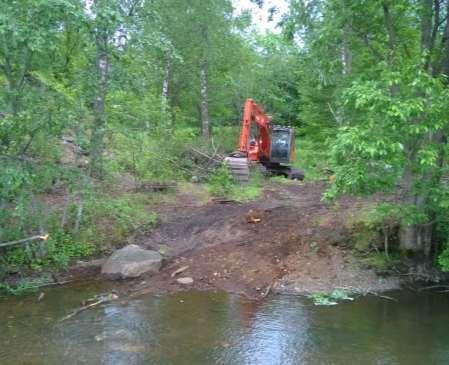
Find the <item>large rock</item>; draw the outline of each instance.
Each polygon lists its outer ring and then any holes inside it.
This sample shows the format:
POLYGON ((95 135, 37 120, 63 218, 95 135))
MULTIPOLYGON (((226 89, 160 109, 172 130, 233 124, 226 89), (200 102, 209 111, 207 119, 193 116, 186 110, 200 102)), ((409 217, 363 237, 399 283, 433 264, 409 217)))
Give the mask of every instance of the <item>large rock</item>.
POLYGON ((157 273, 161 267, 162 261, 162 257, 158 252, 144 249, 132 244, 118 250, 111 255, 102 266, 102 274, 110 278, 115 279, 121 278, 122 279, 138 277, 145 273, 157 273))

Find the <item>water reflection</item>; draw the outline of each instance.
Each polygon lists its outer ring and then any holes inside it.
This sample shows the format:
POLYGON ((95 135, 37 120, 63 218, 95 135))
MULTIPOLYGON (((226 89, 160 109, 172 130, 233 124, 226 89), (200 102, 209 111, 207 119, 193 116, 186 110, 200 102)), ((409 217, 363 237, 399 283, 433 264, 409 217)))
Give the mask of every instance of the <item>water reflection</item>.
POLYGON ((0 364, 95 364, 116 365, 165 364, 169 365, 188 364, 313 364, 449 364, 449 296, 432 293, 417 294, 403 292, 394 294, 399 301, 395 302, 373 297, 369 297, 331 307, 316 307, 297 297, 275 296, 263 302, 256 302, 222 293, 209 293, 192 292, 163 297, 148 297, 126 302, 119 301, 81 313, 65 322, 57 321, 79 305, 80 301, 98 292, 101 288, 81 287, 49 290, 43 301, 38 302, 35 297, 0 301, 0 317, 2 329, 0 333, 0 364))

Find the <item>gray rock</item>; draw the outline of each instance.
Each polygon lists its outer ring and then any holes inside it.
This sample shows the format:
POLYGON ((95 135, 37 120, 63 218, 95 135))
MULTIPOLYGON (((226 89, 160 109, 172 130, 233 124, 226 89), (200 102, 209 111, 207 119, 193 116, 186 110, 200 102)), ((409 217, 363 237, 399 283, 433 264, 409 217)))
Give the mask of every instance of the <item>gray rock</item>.
POLYGON ((157 252, 143 249, 136 245, 132 244, 116 251, 110 256, 102 266, 101 273, 107 277, 113 279, 118 279, 135 278, 140 276, 145 273, 151 273, 153 274, 158 272, 162 263, 162 256, 157 252))
POLYGON ((180 284, 186 285, 190 285, 193 284, 194 281, 193 278, 189 277, 179 277, 181 278, 177 278, 176 281, 180 284))

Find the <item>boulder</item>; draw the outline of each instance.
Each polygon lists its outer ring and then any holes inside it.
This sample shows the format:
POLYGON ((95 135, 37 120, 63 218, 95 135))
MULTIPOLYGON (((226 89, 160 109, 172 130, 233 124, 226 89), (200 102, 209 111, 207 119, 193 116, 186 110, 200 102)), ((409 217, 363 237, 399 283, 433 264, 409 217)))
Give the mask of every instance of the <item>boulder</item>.
POLYGON ((116 251, 110 256, 102 266, 101 273, 105 276, 112 279, 120 279, 135 278, 147 273, 151 273, 153 274, 158 272, 162 263, 162 256, 156 251, 142 249, 138 245, 131 244, 116 251))

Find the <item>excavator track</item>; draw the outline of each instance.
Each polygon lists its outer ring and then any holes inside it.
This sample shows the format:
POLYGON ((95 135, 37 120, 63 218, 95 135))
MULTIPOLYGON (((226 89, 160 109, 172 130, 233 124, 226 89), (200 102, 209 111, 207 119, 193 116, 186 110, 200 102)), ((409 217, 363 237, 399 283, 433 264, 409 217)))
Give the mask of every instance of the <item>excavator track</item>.
POLYGON ((246 184, 249 179, 249 165, 247 157, 226 157, 224 161, 226 166, 229 168, 231 174, 238 183, 242 184, 246 184))

